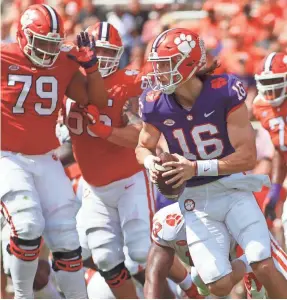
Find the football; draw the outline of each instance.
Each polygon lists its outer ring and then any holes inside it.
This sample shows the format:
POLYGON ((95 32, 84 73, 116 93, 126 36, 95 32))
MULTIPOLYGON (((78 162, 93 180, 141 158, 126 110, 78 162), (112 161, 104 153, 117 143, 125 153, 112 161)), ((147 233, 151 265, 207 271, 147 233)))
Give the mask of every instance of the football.
POLYGON ((176 158, 169 153, 165 152, 164 152, 159 155, 160 161, 160 162, 155 164, 155 167, 159 172, 158 178, 156 183, 155 184, 157 187, 160 193, 164 195, 168 199, 176 201, 179 197, 183 191, 185 187, 185 183, 180 186, 176 188, 171 187, 177 183, 175 183, 169 185, 164 182, 166 181, 173 177, 174 176, 162 177, 162 173, 163 173, 171 169, 172 168, 165 168, 161 165, 164 163, 172 161, 177 161, 177 158, 176 158))

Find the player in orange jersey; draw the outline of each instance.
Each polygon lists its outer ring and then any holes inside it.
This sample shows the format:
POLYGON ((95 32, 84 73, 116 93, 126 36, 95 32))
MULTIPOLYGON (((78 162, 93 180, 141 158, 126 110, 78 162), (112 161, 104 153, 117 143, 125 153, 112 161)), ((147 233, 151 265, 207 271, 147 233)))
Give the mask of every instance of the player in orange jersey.
MULTIPOLYGON (((68 98, 64 112, 66 113, 65 122, 70 131, 75 157, 80 167, 85 182, 81 210, 82 220, 79 220, 79 227, 84 226, 88 246, 91 250, 94 262, 117 298, 136 298, 136 292, 129 273, 124 263, 125 258, 122 246, 127 245, 129 255, 132 260, 140 264, 145 263, 150 243, 150 233, 154 204, 151 185, 145 172, 137 163, 134 151, 141 126, 141 120, 137 117, 138 105, 138 96, 142 92, 140 72, 129 70, 118 70, 119 61, 123 51, 122 41, 116 29, 105 21, 90 27, 85 31, 96 38, 96 51, 99 62, 99 69, 104 79, 104 83, 109 95, 108 107, 98 110, 94 107, 88 106, 87 111, 81 108, 68 98)), ((139 279, 143 272, 134 277, 139 279)))
MULTIPOLYGON (((253 108, 253 112, 256 118, 260 121, 262 125, 269 133, 274 146, 275 150, 272 162, 272 185, 269 192, 266 197, 264 205, 265 209, 265 215, 274 221, 275 217, 275 207, 280 197, 280 192, 282 188, 282 185, 287 173, 287 169, 286 165, 287 161, 287 81, 287 54, 272 52, 265 58, 259 71, 255 76, 256 83, 257 83, 258 95, 255 99, 253 108)), ((285 200, 282 217, 286 245, 287 243, 287 203, 285 200)))
POLYGON ((81 251, 76 227, 75 216, 79 207, 75 201, 75 197, 61 164, 51 152, 58 144, 55 134, 55 122, 65 94, 83 105, 92 103, 104 108, 107 102, 107 95, 98 67, 94 41, 90 41, 88 35, 82 31, 78 37, 78 48, 71 44, 64 44, 64 27, 60 16, 52 7, 44 4, 37 4, 29 7, 22 15, 18 25, 17 38, 18 42, 1 46, 1 99, 2 137, 0 168, 0 193, 2 210, 11 227, 11 237, 8 250, 12 254, 11 263, 11 272, 16 298, 33 298, 33 282, 37 268, 42 236, 53 253, 54 261, 53 265, 59 285, 67 298, 86 298, 86 290, 82 268, 81 251), (80 66, 86 70, 86 77, 79 71, 80 66))

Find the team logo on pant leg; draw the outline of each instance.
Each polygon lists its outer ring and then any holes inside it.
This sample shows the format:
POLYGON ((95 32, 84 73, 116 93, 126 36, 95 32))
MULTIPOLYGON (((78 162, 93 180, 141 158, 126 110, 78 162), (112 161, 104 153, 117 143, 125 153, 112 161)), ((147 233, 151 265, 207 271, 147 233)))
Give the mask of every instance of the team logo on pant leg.
POLYGON ((187 212, 188 211, 193 211, 195 207, 195 202, 191 199, 186 199, 184 202, 184 206, 187 212))
POLYGON ((166 218, 166 222, 169 226, 173 227, 181 223, 182 219, 182 216, 181 215, 173 214, 169 214, 169 216, 168 214, 166 218))

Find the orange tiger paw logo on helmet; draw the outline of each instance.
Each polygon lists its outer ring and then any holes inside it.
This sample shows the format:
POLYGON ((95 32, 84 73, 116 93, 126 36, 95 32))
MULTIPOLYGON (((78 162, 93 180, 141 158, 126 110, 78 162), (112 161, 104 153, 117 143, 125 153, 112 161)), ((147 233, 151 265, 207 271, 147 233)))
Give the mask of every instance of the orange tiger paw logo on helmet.
POLYGON ((169 216, 168 214, 166 218, 166 222, 169 226, 173 226, 172 227, 177 225, 181 223, 182 219, 182 216, 181 215, 173 214, 169 214, 169 216))

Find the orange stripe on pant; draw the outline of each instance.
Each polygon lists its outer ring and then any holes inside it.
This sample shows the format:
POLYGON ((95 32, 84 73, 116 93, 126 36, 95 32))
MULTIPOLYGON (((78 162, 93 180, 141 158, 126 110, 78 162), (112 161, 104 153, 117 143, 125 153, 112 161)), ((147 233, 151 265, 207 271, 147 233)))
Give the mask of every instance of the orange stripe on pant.
POLYGON ((154 185, 152 182, 151 185, 152 196, 154 207, 153 205, 154 209, 154 213, 156 209, 156 198, 154 192, 154 185))
POLYGON ((270 233, 270 236, 271 244, 274 245, 274 246, 278 252, 280 252, 286 260, 287 263, 287 255, 284 251, 279 245, 272 235, 270 233))
POLYGON ((282 260, 273 250, 272 248, 271 251, 272 256, 284 270, 286 273, 287 271, 287 266, 282 260))
POLYGON ((272 256, 284 270, 286 273, 287 271, 287 255, 283 250, 272 237, 271 239, 271 250, 272 256))
POLYGON ((12 220, 12 216, 10 215, 8 210, 4 203, 3 202, 2 200, 1 202, 2 210, 2 214, 11 227, 11 228, 13 235, 13 236, 18 237, 18 235, 16 229, 12 220))
POLYGON ((151 189, 149 183, 148 175, 147 174, 146 170, 143 170, 144 175, 145 179, 147 193, 148 203, 149 213, 150 211, 149 215, 150 221, 150 232, 152 231, 153 219, 154 212, 152 208, 151 189))

